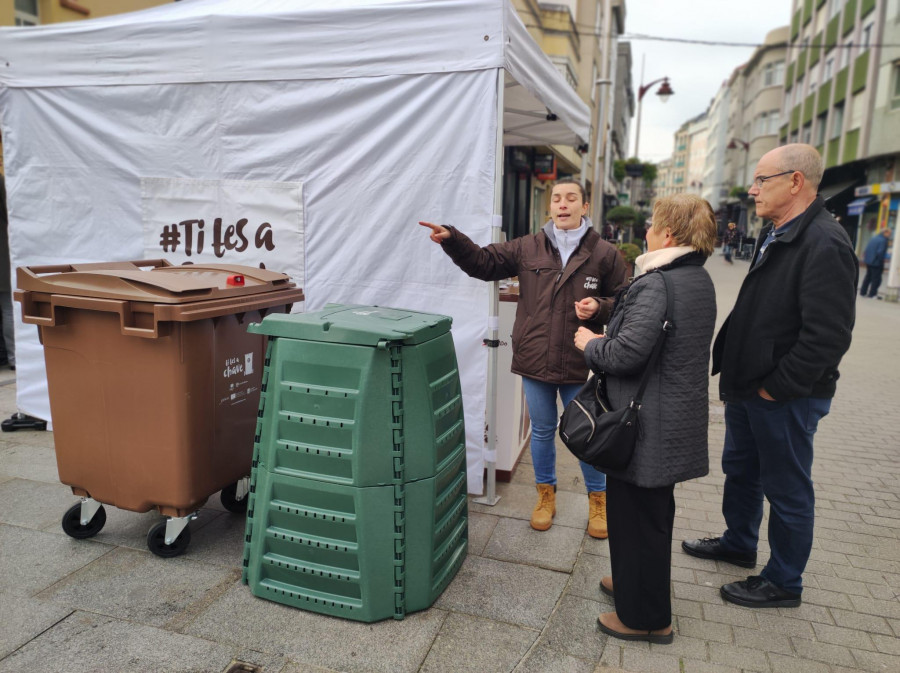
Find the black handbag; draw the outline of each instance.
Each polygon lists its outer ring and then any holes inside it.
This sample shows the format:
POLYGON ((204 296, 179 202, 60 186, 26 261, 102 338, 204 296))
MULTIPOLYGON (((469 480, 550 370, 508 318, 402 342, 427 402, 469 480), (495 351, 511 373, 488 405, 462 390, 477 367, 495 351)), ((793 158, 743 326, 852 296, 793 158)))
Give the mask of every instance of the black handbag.
POLYGON ((629 404, 618 410, 611 409, 606 397, 605 380, 603 375, 592 375, 564 410, 559 423, 559 436, 568 449, 580 460, 599 469, 624 469, 630 461, 640 432, 639 415, 643 395, 651 373, 654 369, 668 332, 674 327, 672 320, 674 298, 670 280, 666 273, 658 271, 665 281, 667 297, 666 315, 659 335, 643 374, 637 391, 629 404))

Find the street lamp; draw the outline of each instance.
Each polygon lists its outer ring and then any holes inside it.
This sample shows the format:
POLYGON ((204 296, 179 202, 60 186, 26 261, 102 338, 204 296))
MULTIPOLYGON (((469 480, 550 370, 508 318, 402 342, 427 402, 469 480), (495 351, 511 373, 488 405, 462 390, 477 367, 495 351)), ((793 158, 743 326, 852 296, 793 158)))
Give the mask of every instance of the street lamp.
MULTIPOLYGON (((674 92, 669 83, 669 77, 664 77, 653 81, 645 85, 642 83, 639 88, 638 95, 638 103, 635 150, 634 156, 639 159, 639 146, 641 119, 641 103, 644 96, 648 90, 658 83, 662 83, 656 93, 664 104, 674 92)), ((644 61, 642 58, 642 72, 641 79, 643 83, 644 69, 644 61)))
POLYGON ((744 168, 741 176, 743 183, 746 183, 747 172, 749 155, 750 143, 736 138, 732 137, 726 148, 732 150, 740 148, 745 152, 745 157, 744 168))

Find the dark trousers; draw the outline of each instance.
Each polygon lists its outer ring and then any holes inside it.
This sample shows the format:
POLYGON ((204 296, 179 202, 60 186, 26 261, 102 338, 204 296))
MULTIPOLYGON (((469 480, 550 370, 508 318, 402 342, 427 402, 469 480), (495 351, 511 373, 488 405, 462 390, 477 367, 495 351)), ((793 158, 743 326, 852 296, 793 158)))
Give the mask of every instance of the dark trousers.
POLYGON ((863 296, 873 297, 877 295, 878 289, 881 283, 884 267, 880 266, 871 265, 866 267, 866 273, 860 289, 860 295, 863 296))
POLYGON ((674 485, 656 488, 643 488, 608 476, 607 481, 607 512, 609 535, 609 543, 616 611, 619 618, 627 627, 647 631, 667 628, 671 623, 671 602, 670 595, 672 534, 675 514, 674 485))
POLYGON ((802 593, 802 575, 812 549, 815 499, 811 471, 813 456, 813 438, 819 421, 830 409, 831 399, 801 398, 785 402, 771 402, 757 396, 749 400, 727 403, 725 412, 726 432, 722 461, 725 481, 722 507, 727 529, 722 538, 723 545, 734 551, 756 551, 763 511, 763 497, 770 502, 768 537, 771 553, 769 561, 760 574, 778 587, 796 593, 802 593))

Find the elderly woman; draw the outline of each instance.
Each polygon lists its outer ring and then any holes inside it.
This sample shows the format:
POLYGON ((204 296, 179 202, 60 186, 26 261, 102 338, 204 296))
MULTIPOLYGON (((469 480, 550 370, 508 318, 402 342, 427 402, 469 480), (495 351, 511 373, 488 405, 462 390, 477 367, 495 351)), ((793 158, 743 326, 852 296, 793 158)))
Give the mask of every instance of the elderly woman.
POLYGON ((609 401, 614 410, 628 404, 635 393, 662 327, 667 307, 667 285, 656 269, 667 274, 674 294, 673 329, 667 333, 659 360, 651 373, 640 411, 641 432, 631 461, 623 470, 606 470, 608 495, 607 509, 612 576, 601 578, 601 590, 614 598, 616 611, 599 615, 600 630, 614 637, 663 644, 672 642, 670 590, 672 533, 675 513, 674 484, 708 474, 708 360, 716 313, 714 287, 703 265, 713 251, 717 233, 715 216, 708 202, 693 195, 681 194, 660 199, 653 208, 652 225, 645 236, 649 251, 636 259, 636 278, 618 298, 605 335, 596 334, 583 327, 576 332, 575 342, 593 371, 605 373, 609 401))

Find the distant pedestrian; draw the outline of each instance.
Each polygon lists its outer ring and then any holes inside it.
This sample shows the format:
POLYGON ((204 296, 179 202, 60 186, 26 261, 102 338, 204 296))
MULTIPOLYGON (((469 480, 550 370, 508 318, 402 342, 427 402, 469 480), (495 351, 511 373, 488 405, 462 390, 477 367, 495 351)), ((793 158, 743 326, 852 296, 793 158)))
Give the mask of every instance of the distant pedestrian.
POLYGON ((866 265, 866 273, 860 289, 860 295, 864 297, 876 297, 882 278, 888 244, 892 233, 889 228, 885 228, 871 239, 866 247, 864 254, 864 261, 866 265))
POLYGON ((740 236, 735 223, 730 221, 723 236, 723 252, 726 262, 733 264, 732 256, 734 251, 734 247, 738 243, 740 236))
POLYGON ((829 412, 839 374, 837 368, 850 343, 854 320, 858 261, 846 232, 825 209, 824 201, 815 194, 824 171, 821 156, 811 145, 789 144, 766 153, 758 162, 749 194, 754 198, 758 215, 773 222, 760 233, 755 253, 733 309, 720 330, 713 345, 713 374, 720 373, 720 398, 725 401, 726 430, 722 461, 725 478, 722 509, 727 528, 721 537, 684 541, 681 548, 689 555, 754 569, 765 497, 770 503, 768 534, 770 557, 760 574, 720 587, 724 600, 746 607, 795 607, 801 605, 802 577, 812 549, 815 495, 812 478, 813 440, 819 421, 829 412))

